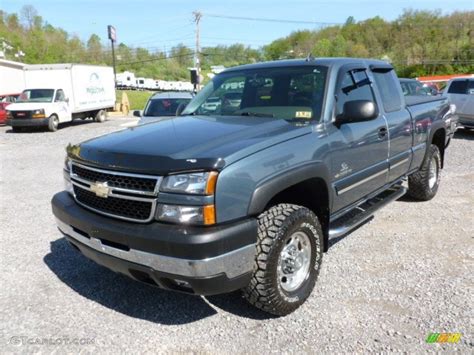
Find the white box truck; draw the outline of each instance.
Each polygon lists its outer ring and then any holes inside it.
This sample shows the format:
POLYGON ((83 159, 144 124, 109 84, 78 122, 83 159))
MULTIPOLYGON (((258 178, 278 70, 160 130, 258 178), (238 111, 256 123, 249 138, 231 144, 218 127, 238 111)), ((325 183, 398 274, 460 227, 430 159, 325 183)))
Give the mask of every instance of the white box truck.
POLYGON ((85 119, 92 118, 99 122, 106 121, 106 110, 114 108, 116 99, 115 92, 115 81, 112 67, 71 64, 49 64, 47 65, 25 65, 24 70, 26 88, 15 103, 8 106, 7 119, 7 124, 11 126, 14 131, 23 127, 40 126, 46 126, 51 131, 57 131, 59 123, 67 122, 77 118, 85 119))

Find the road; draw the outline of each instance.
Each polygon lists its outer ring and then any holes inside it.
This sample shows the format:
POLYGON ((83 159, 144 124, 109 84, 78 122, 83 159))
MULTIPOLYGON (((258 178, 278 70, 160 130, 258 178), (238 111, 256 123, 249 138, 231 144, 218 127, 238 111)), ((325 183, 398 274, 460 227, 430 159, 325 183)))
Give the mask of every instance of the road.
POLYGON ((474 205, 474 132, 458 131, 447 153, 440 189, 433 201, 420 203, 403 198, 380 211, 373 220, 349 236, 333 244, 324 256, 323 265, 315 290, 307 303, 294 313, 284 318, 271 317, 247 305, 238 292, 206 298, 168 292, 127 279, 89 261, 70 247, 56 228, 50 205, 52 194, 63 189, 62 172, 66 145, 120 129, 134 121, 126 118, 116 118, 104 123, 73 123, 54 133, 45 132, 11 133, 7 127, 0 127, 0 201, 1 205, 0 292, 0 349, 12 352, 91 352, 100 351, 161 352, 172 351, 221 353, 236 352, 323 352, 328 353, 378 351, 422 352, 431 351, 473 351, 473 284, 474 257, 472 212, 474 205), (460 343, 455 344, 427 344, 425 340, 430 332, 462 332, 460 343))

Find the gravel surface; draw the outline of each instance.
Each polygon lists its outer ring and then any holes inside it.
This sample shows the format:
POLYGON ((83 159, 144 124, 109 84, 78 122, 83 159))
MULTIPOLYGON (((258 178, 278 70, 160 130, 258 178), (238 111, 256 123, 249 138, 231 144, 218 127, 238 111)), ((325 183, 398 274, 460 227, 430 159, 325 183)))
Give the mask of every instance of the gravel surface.
POLYGON ((238 293, 204 298, 163 291, 128 279, 90 262, 71 248, 56 228, 50 206, 51 195, 63 188, 62 171, 65 145, 119 129, 133 120, 124 118, 116 118, 105 123, 80 123, 68 125, 57 132, 10 133, 8 127, 0 127, 0 201, 1 205, 0 292, 0 349, 13 352, 39 352, 147 351, 222 352, 320 352, 329 353, 377 351, 425 352, 458 350, 471 353, 473 346, 473 248, 474 164, 473 159, 474 133, 459 131, 448 150, 440 188, 434 200, 422 203, 403 199, 388 206, 378 213, 373 221, 333 245, 325 255, 319 280, 311 297, 298 311, 284 318, 271 317, 247 305, 238 293), (459 332, 463 335, 459 344, 426 344, 425 339, 430 332, 459 332))

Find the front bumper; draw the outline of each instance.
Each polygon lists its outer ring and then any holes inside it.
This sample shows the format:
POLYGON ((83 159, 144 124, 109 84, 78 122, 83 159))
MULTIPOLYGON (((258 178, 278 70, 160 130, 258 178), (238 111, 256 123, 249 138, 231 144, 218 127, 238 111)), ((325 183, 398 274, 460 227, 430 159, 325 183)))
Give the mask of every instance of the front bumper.
POLYGON ((66 191, 54 195, 52 202, 53 212, 57 220, 58 227, 70 243, 90 259, 112 270, 126 275, 134 279, 168 289, 204 295, 218 294, 233 291, 246 286, 250 280, 254 263, 257 223, 255 219, 250 219, 224 226, 204 227, 187 227, 160 223, 140 224, 121 221, 96 214, 79 206, 66 191))
POLYGON ((8 126, 15 127, 33 127, 48 126, 49 120, 50 119, 46 118, 40 119, 42 118, 35 119, 31 119, 25 118, 27 119, 20 118, 22 119, 17 119, 13 118, 15 119, 7 119, 6 123, 8 126))

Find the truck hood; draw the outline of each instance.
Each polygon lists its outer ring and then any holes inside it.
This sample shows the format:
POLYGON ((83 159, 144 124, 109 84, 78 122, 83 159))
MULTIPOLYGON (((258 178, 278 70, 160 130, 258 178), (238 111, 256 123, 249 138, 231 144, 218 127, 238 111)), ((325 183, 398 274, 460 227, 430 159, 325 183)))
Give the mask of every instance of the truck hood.
POLYGON ((299 125, 282 120, 271 118, 224 116, 215 117, 207 116, 183 116, 167 120, 129 128, 90 140, 78 145, 69 145, 67 149, 69 157, 85 164, 112 169, 160 175, 176 171, 193 170, 220 169, 244 157, 273 145, 303 135, 311 133, 312 125, 299 125))
POLYGON ((8 106, 8 110, 13 111, 30 111, 38 109, 44 108, 48 105, 52 105, 51 104, 50 102, 26 102, 22 103, 13 103, 8 106))

